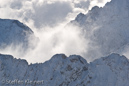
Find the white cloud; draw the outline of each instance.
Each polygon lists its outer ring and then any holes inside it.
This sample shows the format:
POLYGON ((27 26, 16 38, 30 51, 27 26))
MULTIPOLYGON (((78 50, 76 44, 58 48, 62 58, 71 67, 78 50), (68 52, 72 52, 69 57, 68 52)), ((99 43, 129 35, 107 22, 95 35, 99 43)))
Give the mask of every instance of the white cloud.
POLYGON ((99 0, 95 2, 95 0, 37 0, 39 1, 35 0, 4 0, 0 0, 0 13, 1 11, 0 17, 3 18, 17 19, 21 21, 26 23, 30 19, 34 21, 35 26, 39 27, 48 25, 49 26, 53 26, 59 23, 64 22, 67 18, 67 16, 72 15, 70 16, 73 20, 77 14, 81 12, 85 13, 87 12, 89 8, 98 3, 106 3, 104 2, 108 0, 99 0), (94 2, 96 3, 93 3, 94 2))
MULTIPOLYGON (((98 3, 106 3, 101 0, 100 0, 97 2, 92 1, 88 0, 19 0, 0 0, 0 17, 3 18, 13 19, 17 19, 28 25, 34 32, 37 37, 39 37, 40 41, 37 46, 34 50, 29 50, 24 56, 24 58, 28 60, 30 62, 42 62, 49 59, 53 54, 60 53, 64 53, 68 55, 73 54, 78 54, 82 55, 87 52, 87 46, 88 40, 85 38, 81 29, 76 26, 72 26, 64 27, 70 20, 75 18, 77 14, 81 12, 86 13, 90 8, 91 7, 98 3)), ((8 51, 7 53, 9 53, 17 57, 20 57, 20 53, 17 52, 20 51, 19 47, 14 50, 16 51, 11 52, 12 46, 3 50, 4 54, 8 48, 8 51)))
POLYGON ((35 26, 39 28, 39 27, 43 26, 41 27, 46 26, 54 26, 59 23, 65 20, 65 19, 68 14, 68 13, 72 12, 72 8, 70 4, 71 3, 65 2, 63 3, 59 2, 55 2, 51 4, 46 3, 40 6, 37 6, 33 4, 33 7, 35 11, 34 14, 30 13, 28 13, 30 19, 34 20, 35 26))
POLYGON ((79 27, 75 26, 70 26, 70 25, 66 27, 63 26, 65 25, 61 25, 51 28, 47 27, 41 30, 36 31, 38 32, 37 36, 39 37, 40 41, 37 46, 36 49, 28 51, 28 54, 23 58, 25 58, 30 62, 42 62, 47 60, 51 58, 52 55, 59 53, 65 53, 66 55, 77 54, 81 54, 81 55, 86 52, 88 40, 85 39, 84 34, 82 34, 82 32, 79 27))

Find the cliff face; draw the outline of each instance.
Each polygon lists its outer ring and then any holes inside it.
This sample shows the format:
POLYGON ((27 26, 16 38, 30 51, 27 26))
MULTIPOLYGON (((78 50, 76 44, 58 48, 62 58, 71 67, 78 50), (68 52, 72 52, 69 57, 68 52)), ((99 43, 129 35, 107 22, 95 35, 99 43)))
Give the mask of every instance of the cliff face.
POLYGON ((121 56, 117 54, 112 54, 106 57, 103 57, 94 61, 90 63, 86 63, 88 62, 80 56, 76 55, 72 55, 68 57, 67 57, 63 54, 58 54, 53 56, 50 60, 45 62, 45 63, 36 64, 32 64, 28 65, 28 63, 24 60, 18 59, 14 59, 12 56, 8 55, 4 55, 0 54, 0 86, 44 86, 128 86, 129 84, 129 62, 127 58, 123 56, 121 56), (34 81, 32 82, 30 84, 30 81, 34 81), (19 79, 19 84, 18 82, 19 79), (37 82, 38 80, 38 84, 37 82))

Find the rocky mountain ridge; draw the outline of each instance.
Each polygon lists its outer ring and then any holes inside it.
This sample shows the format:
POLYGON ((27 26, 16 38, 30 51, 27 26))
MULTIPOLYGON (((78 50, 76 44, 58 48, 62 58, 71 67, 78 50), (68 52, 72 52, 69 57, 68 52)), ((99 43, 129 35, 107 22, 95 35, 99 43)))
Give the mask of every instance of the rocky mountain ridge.
POLYGON ((63 54, 58 54, 53 56, 50 60, 45 62, 46 63, 28 64, 26 60, 16 59, 12 56, 8 55, 4 55, 0 54, 0 85, 3 86, 18 86, 16 85, 23 86, 128 86, 129 84, 129 61, 125 56, 121 56, 118 54, 113 53, 113 54, 110 55, 106 57, 103 57, 99 59, 97 59, 90 63, 86 63, 88 62, 80 56, 76 55, 72 55, 68 57, 63 54), (30 84, 29 82, 28 82, 24 80, 39 81, 39 83, 34 82, 30 84), (16 83, 16 79, 22 81, 24 82, 22 83, 16 83), (15 84, 14 82, 15 79, 15 84), (42 83, 40 82, 43 81, 42 83), (9 81, 10 79, 10 83, 9 81), (12 80, 12 84, 11 82, 12 80))

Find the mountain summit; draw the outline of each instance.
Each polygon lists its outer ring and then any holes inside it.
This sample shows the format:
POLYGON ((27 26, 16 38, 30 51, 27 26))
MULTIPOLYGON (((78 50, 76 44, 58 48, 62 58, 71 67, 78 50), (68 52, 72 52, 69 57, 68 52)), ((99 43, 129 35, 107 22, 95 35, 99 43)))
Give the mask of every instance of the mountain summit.
POLYGON ((35 39, 36 37, 34 35, 33 31, 27 26, 17 20, 4 19, 0 19, 0 47, 3 48, 4 48, 11 45, 16 45, 14 46, 19 45, 21 45, 25 47, 29 47, 29 42, 30 38, 31 38, 35 39))
POLYGON ((110 54, 110 53, 118 51, 125 46, 129 44, 129 9, 129 1, 127 0, 112 0, 112 1, 107 3, 103 8, 101 7, 96 6, 91 9, 87 14, 83 14, 81 13, 76 17, 74 21, 70 22, 73 24, 74 24, 78 25, 84 29, 86 33, 85 34, 87 39, 91 40, 90 41, 88 47, 89 45, 89 50, 86 55, 89 57, 94 58, 104 56, 110 54))

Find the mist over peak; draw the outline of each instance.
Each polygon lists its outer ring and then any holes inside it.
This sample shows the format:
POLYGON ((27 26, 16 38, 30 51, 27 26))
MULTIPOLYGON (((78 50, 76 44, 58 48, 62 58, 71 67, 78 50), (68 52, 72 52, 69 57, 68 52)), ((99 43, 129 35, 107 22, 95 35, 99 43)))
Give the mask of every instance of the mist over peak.
POLYGON ((17 44, 21 45, 20 44, 22 45, 22 43, 24 47, 28 47, 29 45, 29 37, 32 36, 34 37, 34 34, 32 30, 28 27, 22 23, 17 20, 4 19, 0 19, 0 31, 1 39, 0 46, 2 47, 3 44, 3 47, 8 45, 15 44, 13 45, 17 44))
MULTIPOLYGON (((44 61, 48 60, 51 56, 57 53, 64 53, 67 55, 76 54, 88 57, 87 59, 88 61, 89 62, 95 59, 109 54, 113 52, 117 52, 117 53, 121 54, 125 53, 125 50, 129 50, 123 46, 129 45, 128 44, 129 40, 127 38, 129 37, 128 32, 128 26, 129 21, 127 20, 129 12, 127 9, 128 9, 128 1, 114 0, 111 1, 107 0, 103 1, 99 0, 95 2, 96 1, 82 1, 74 2, 66 1, 65 3, 59 2, 58 1, 42 2, 31 1, 31 0, 27 2, 25 1, 21 1, 22 5, 23 6, 19 7, 19 11, 16 16, 19 20, 24 21, 24 23, 31 27, 32 31, 33 31, 35 36, 38 37, 38 41, 33 39, 33 37, 29 38, 29 43, 33 45, 36 44, 35 48, 28 49, 24 56, 20 57, 31 61, 28 62, 37 62, 44 61), (71 18, 73 18, 79 11, 80 13, 75 19, 75 20, 70 22, 71 18), (62 15, 61 9, 66 7, 68 8, 64 10, 62 15), (53 12, 54 8, 58 8, 56 12, 53 12), (30 9, 25 9, 26 6, 29 6, 30 9), (83 4, 87 5, 85 9, 84 8, 83 4), (120 2, 124 6, 120 7, 120 2), (24 13, 24 15, 20 16, 21 13, 24 13), (42 12, 41 11, 42 8, 45 8, 42 12), (102 5, 102 2, 104 6, 100 5, 100 2, 102 5), (61 20, 60 22, 60 18, 64 18, 61 20), (58 15, 56 13, 57 11, 58 15), (35 2, 36 4, 33 3, 35 2), (92 9, 89 8, 91 7, 92 9), (50 25, 53 24, 55 25, 50 25)), ((17 57, 17 53, 16 55, 15 52, 11 52, 12 50, 10 47, 3 50, 6 51, 6 49, 11 50, 9 54, 11 54, 17 57)), ((22 25, 17 23, 16 22, 17 25, 22 27, 22 25)), ((16 11, 16 9, 10 8, 14 11, 16 11)), ((0 5, 4 8, 5 5, 0 5)), ((15 2, 11 2, 11 4, 13 3, 15 2)), ((6 18, 8 17, 7 15, 6 18)))
POLYGON ((91 59, 104 56, 109 54, 113 52, 117 52, 117 53, 121 54, 125 53, 125 49, 127 48, 126 44, 127 46, 129 43, 128 37, 129 37, 128 33, 129 31, 128 24, 129 26, 129 19, 128 21, 129 15, 129 11, 128 9, 129 5, 127 0, 124 1, 120 0, 113 0, 107 3, 106 3, 104 7, 100 7, 96 6, 91 9, 87 14, 83 15, 81 15, 79 14, 74 21, 71 22, 75 25, 76 24, 83 28, 83 29, 85 32, 85 37, 90 40, 88 45, 89 47, 87 52, 88 53, 84 55, 85 57, 85 55, 91 58, 91 59))
POLYGON ((3 0, 5 1, 0 0, 0 17, 4 19, 0 19, 0 54, 0 73, 0 86, 19 86, 81 86, 129 86, 129 53, 128 55, 129 47, 129 1, 127 0, 122 1, 122 0, 73 0, 38 0, 3 0))

